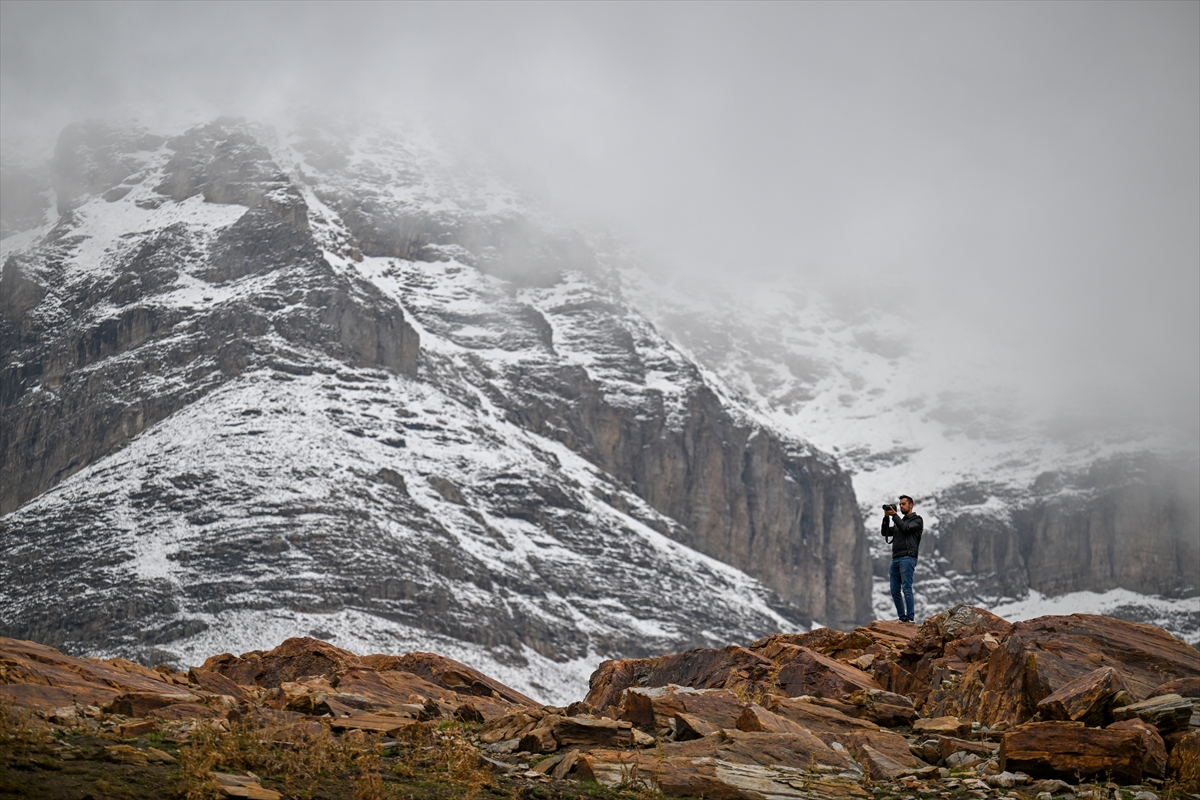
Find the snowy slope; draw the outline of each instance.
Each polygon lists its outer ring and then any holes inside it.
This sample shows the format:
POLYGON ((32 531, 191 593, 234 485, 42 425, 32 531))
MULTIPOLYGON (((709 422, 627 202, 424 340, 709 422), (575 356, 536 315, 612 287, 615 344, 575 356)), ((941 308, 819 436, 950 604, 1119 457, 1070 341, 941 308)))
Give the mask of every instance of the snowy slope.
MULTIPOLYGON (((716 427, 704 434, 743 438, 787 491, 850 498, 850 509, 824 512, 826 532, 807 524, 795 558, 836 576, 822 558, 866 558, 827 536, 861 538, 848 483, 832 461, 795 437, 780 437, 624 303, 616 283, 577 236, 545 219, 488 175, 452 170, 420 131, 348 130, 318 138, 309 125, 279 130, 222 120, 171 138, 87 127, 70 138, 85 175, 41 226, 3 239, 6 281, 32 300, 7 309, 6 422, 11 464, 43 465, 24 474, 36 495, 1 518, 0 619, 5 634, 47 641, 70 651, 187 664, 217 652, 273 647, 285 636, 315 635, 358 652, 428 649, 456 657, 548 702, 578 700, 598 660, 728 644, 808 626, 804 610, 744 571, 702 552, 702 524, 660 509, 687 500, 679 486, 638 471, 643 486, 623 472, 622 452, 603 449, 643 426, 654 443, 682 438, 699 402, 716 427)), ((828 587, 817 586, 812 602, 835 606, 828 587)))

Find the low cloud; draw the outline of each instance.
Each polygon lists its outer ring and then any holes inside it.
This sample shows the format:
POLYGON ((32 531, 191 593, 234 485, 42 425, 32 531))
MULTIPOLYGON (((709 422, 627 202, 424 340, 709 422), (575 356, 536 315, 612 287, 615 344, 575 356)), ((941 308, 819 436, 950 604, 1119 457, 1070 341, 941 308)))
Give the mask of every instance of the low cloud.
POLYGON ((780 280, 821 289, 863 306, 902 309, 942 342, 945 361, 977 361, 986 375, 1025 389, 1049 407, 1109 418, 1152 415, 1196 431, 1200 414, 1200 44, 1200 6, 1194 3, 1020 4, 547 4, 5 3, 0 26, 0 122, 7 147, 88 116, 137 117, 150 127, 224 112, 263 117, 300 105, 340 114, 388 110, 422 114, 480 150, 566 215, 605 222, 641 241, 655 264, 701 279, 780 280))

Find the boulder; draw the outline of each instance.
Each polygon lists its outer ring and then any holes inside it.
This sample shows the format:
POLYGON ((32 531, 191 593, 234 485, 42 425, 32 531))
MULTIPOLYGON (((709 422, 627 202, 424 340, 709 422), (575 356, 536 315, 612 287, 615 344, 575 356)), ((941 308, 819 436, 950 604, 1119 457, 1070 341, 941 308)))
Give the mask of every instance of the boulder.
POLYGON ((632 724, 627 721, 596 717, 579 716, 567 717, 547 716, 542 723, 548 726, 554 739, 559 747, 627 747, 633 744, 632 724))
POLYGON ((1088 728, 1077 722, 1054 721, 1025 723, 1006 732, 1000 745, 999 762, 1001 770, 1025 773, 1036 778, 1056 778, 1074 781, 1103 778, 1121 783, 1139 783, 1142 778, 1146 747, 1141 731, 1088 728))
POLYGON ((584 702, 598 709, 605 709, 618 703, 624 690, 631 687, 643 687, 648 677, 653 674, 657 666, 665 661, 667 656, 649 659, 624 659, 603 661, 589 678, 589 691, 584 702))
POLYGON ((868 776, 875 780, 891 778, 910 770, 927 767, 928 764, 913 754, 905 737, 891 731, 879 730, 856 730, 838 737, 837 741, 862 764, 868 776))
POLYGON ((1156 627, 1101 616, 1077 614, 1068 616, 1048 616, 1014 624, 1010 635, 989 659, 984 688, 979 700, 978 720, 990 726, 1000 722, 1018 723, 1030 719, 1036 712, 1038 703, 1066 684, 1102 666, 1111 666, 1121 675, 1135 700, 1144 698, 1165 681, 1200 674, 1200 652, 1156 627))
POLYGON ((918 715, 911 700, 905 696, 879 689, 863 689, 844 696, 841 701, 854 709, 851 714, 885 727, 898 727, 911 725, 918 715))
POLYGON ((660 730, 668 727, 672 718, 677 714, 682 713, 704 720, 717 728, 735 728, 745 703, 726 689, 714 689, 700 690, 681 686, 669 685, 661 687, 641 688, 629 688, 622 694, 617 714, 618 718, 640 726, 660 730))
POLYGON ((1152 725, 1161 733, 1165 734, 1188 728, 1195 704, 1191 698, 1184 698, 1177 694, 1164 694, 1135 703, 1113 709, 1112 716, 1117 721, 1136 718, 1152 725))
POLYGON ((1055 720, 1066 720, 1079 721, 1090 727, 1100 727, 1111 721, 1114 701, 1118 696, 1129 697, 1128 687, 1117 671, 1107 666, 1096 669, 1065 684, 1039 702, 1036 707, 1044 718, 1055 720))
POLYGON ((872 722, 850 716, 837 709, 818 702, 814 702, 815 698, 789 698, 773 696, 766 699, 766 708, 773 713, 795 722, 823 740, 827 744, 850 732, 862 730, 877 730, 879 726, 872 722))
POLYGON ((700 718, 682 712, 676 714, 673 719, 674 723, 675 739, 679 741, 687 741, 703 737, 721 731, 720 727, 700 718))
POLYGON ((979 756, 986 760, 997 754, 998 746, 990 743, 971 741, 949 736, 939 736, 937 740, 939 760, 944 761, 950 758, 953 754, 965 752, 979 756))
POLYGON ((50 710, 79 703, 83 705, 105 705, 121 694, 133 692, 155 694, 178 691, 148 670, 128 670, 100 660, 73 658, 45 645, 0 636, 0 661, 3 665, 3 675, 0 679, 0 697, 6 697, 18 706, 31 709, 50 710))
MULTIPOLYGON (((696 788, 686 789, 685 776, 702 763, 717 760, 730 763, 790 768, 786 774, 796 777, 796 770, 817 773, 859 776, 859 769, 847 754, 826 747, 823 742, 807 733, 773 733, 730 730, 717 733, 696 740, 663 744, 651 751, 594 750, 580 755, 579 773, 605 783, 605 776, 619 775, 623 766, 626 774, 636 773, 643 776, 667 773, 674 777, 660 783, 660 791, 669 796, 699 796, 696 788), (665 767, 655 774, 656 767, 665 767)), ((721 796, 742 797, 742 794, 716 795, 711 793, 701 795, 708 797, 721 796)))
POLYGON ((1155 728, 1139 719, 1135 718, 1114 722, 1107 727, 1112 730, 1132 730, 1137 731, 1141 734, 1145 750, 1142 767, 1144 775, 1162 779, 1165 775, 1168 755, 1163 738, 1155 728))
POLYGON ((202 665, 203 669, 219 673, 240 685, 273 688, 305 676, 320 676, 331 678, 350 667, 362 665, 355 654, 319 640, 307 637, 287 639, 271 651, 251 651, 239 657, 226 654, 211 657, 202 665))
POLYGON ((630 786, 674 797, 702 797, 711 800, 833 800, 838 797, 865 800, 871 796, 859 785, 857 776, 800 772, 795 768, 733 762, 710 757, 694 758, 604 751, 581 754, 575 770, 584 777, 609 787, 630 786))
POLYGON ((864 689, 878 689, 882 688, 870 675, 861 670, 806 648, 798 648, 792 658, 779 670, 777 682, 783 693, 792 697, 807 695, 831 698, 840 698, 849 693, 864 689))
POLYGON ((518 706, 540 706, 538 702, 486 675, 453 659, 430 653, 412 652, 400 657, 381 655, 365 656, 362 665, 382 673, 399 670, 413 674, 431 683, 450 690, 459 695, 484 698, 495 698, 518 706))
POLYGON ((807 729, 786 717, 777 715, 763 708, 757 704, 751 703, 746 706, 736 721, 736 729, 743 731, 759 731, 775 733, 810 733, 807 729))
POLYGON ((479 732, 479 739, 487 745, 520 737, 533 730, 546 715, 541 709, 529 708, 489 720, 482 726, 479 732))
POLYGON ((140 718, 149 716, 152 711, 171 705, 182 703, 194 703, 201 699, 197 696, 189 693, 147 692, 133 692, 120 695, 104 706, 103 710, 109 713, 140 718))
POLYGON ((1200 730, 1193 730, 1184 735, 1175 745, 1169 756, 1167 772, 1169 777, 1176 781, 1178 786, 1182 791, 1195 793, 1200 792, 1200 730))
POLYGON ((1169 694, 1177 694, 1183 697, 1200 699, 1200 676, 1191 676, 1168 681, 1156 687, 1147 697, 1154 697, 1169 694))
POLYGON ((969 720, 965 720, 952 716, 943 716, 932 718, 915 720, 912 727, 914 734, 930 736, 948 736, 961 737, 969 733, 971 729, 971 724, 969 720))
POLYGON ((856 756, 858 761, 862 764, 866 776, 872 780, 880 781, 897 777, 909 771, 909 767, 887 754, 881 752, 868 745, 863 745, 856 756))
POLYGON ((547 723, 553 719, 548 717, 544 719, 540 726, 520 737, 517 750, 538 754, 551 753, 558 749, 558 743, 554 736, 552 728, 547 723))
POLYGON ((244 688, 220 673, 197 667, 192 667, 187 674, 188 682, 205 692, 213 694, 230 696, 240 703, 246 703, 251 701, 251 696, 244 688))

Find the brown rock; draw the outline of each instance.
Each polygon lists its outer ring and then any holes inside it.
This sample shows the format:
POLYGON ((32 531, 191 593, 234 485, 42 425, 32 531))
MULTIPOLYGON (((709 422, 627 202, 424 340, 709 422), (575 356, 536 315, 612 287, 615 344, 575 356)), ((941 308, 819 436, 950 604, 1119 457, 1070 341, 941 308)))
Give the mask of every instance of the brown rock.
POLYGON ((209 776, 217 785, 225 797, 233 797, 248 798, 252 800, 280 800, 283 796, 278 792, 263 788, 255 777, 210 772, 209 776))
POLYGON ((1112 666, 1124 679, 1134 699, 1143 698, 1166 680, 1200 675, 1200 653, 1159 628, 1100 616, 1078 614, 1067 616, 1052 616, 1016 623, 1007 639, 990 657, 983 693, 979 702, 978 720, 990 726, 1002 721, 1014 723, 1029 719, 1036 711, 1037 703, 1067 683, 1102 666, 1112 666))
POLYGON ((947 643, 957 640, 989 634, 998 639, 1008 635, 1012 629, 1013 624, 984 609, 963 604, 959 604, 926 620, 911 638, 906 650, 912 653, 919 653, 931 650, 945 651, 947 643))
POLYGON ((687 741, 699 738, 718 732, 722 728, 697 717, 681 712, 674 715, 675 731, 675 740, 680 741, 687 741))
POLYGON ((1179 740, 1171 751, 1168 763, 1168 776, 1176 781, 1180 789, 1187 792, 1200 792, 1200 730, 1192 730, 1186 734, 1179 740))
MULTIPOLYGON (((689 759, 715 758, 738 763, 788 766, 809 769, 813 767, 853 771, 855 767, 847 754, 831 749, 813 735, 806 733, 774 733, 725 730, 703 738, 685 742, 665 743, 651 752, 637 751, 649 758, 676 756, 689 759)), ((602 753, 611 751, 591 751, 602 753)))
POLYGON ((576 716, 556 719, 550 726, 554 738, 560 747, 580 746, 585 747, 605 746, 610 747, 624 747, 632 745, 631 722, 593 717, 576 716))
POLYGON ((114 699, 104 707, 105 712, 132 717, 147 717, 151 711, 170 705, 182 703, 193 703, 201 698, 188 693, 133 692, 124 694, 114 699))
POLYGON ((605 709, 616 705, 625 689, 635 686, 644 686, 646 678, 653 673, 657 666, 666 660, 666 656, 653 659, 604 660, 589 678, 589 692, 584 702, 598 709, 605 709))
POLYGON ((827 744, 850 732, 865 730, 877 730, 878 726, 870 721, 849 716, 841 711, 806 698, 787 698, 774 696, 767 699, 767 709, 798 724, 815 735, 827 744))
POLYGON ((555 738, 552 729, 544 724, 553 718, 545 718, 542 726, 534 729, 520 738, 518 746, 518 750, 536 754, 551 753, 558 749, 558 743, 555 738))
POLYGON ((999 753, 1001 770, 1023 772, 1035 778, 1056 778, 1073 781, 1104 777, 1119 783, 1137 783, 1141 781, 1145 750, 1145 745, 1140 731, 1087 728, 1076 722, 1055 721, 1026 723, 1007 731, 1003 737, 999 753))
POLYGON ((869 773, 872 778, 894 777, 902 771, 927 767, 927 763, 915 756, 912 752, 905 737, 891 731, 879 730, 872 731, 856 730, 844 734, 837 739, 853 756, 869 770, 867 762, 869 751, 887 758, 887 762, 878 762, 877 771, 869 773), (886 768, 886 775, 878 771, 886 768))
POLYGON ((602 709, 615 704, 625 689, 636 687, 659 687, 673 684, 700 689, 744 687, 758 693, 766 693, 776 663, 744 647, 730 646, 723 649, 699 649, 657 658, 602 662, 589 681, 590 687, 586 702, 596 708, 602 709))
POLYGON ((1153 726, 1135 718, 1111 723, 1108 728, 1114 730, 1132 730, 1140 732, 1145 746, 1145 753, 1142 766, 1143 774, 1156 778, 1164 778, 1167 764, 1167 752, 1163 738, 1153 726))
POLYGON ((876 620, 866 625, 866 631, 880 644, 886 644, 892 647, 901 648, 905 647, 919 631, 919 627, 914 623, 909 623, 890 620, 876 620))
POLYGON ((702 649, 689 651, 669 656, 655 671, 648 686, 662 686, 673 684, 698 688, 722 688, 767 680, 775 665, 772 661, 757 654, 746 648, 732 645, 723 649, 702 649))
POLYGON ((539 774, 546 774, 551 772, 558 764, 564 756, 560 755, 554 755, 540 761, 532 767, 532 771, 539 774))
POLYGON ((271 688, 308 676, 320 676, 331 678, 348 668, 361 665, 357 655, 314 638, 289 638, 271 651, 252 651, 237 657, 225 654, 209 658, 201 668, 225 675, 238 685, 271 688))
POLYGON ((905 696, 879 689, 864 689, 849 694, 841 699, 844 703, 854 708, 853 715, 864 718, 884 727, 895 727, 911 725, 918 715, 911 700, 905 696))
POLYGON ((595 751, 580 756, 576 771, 584 777, 610 787, 628 786, 673 796, 700 797, 712 800, 760 800, 766 796, 776 800, 821 800, 837 798, 864 800, 869 796, 854 777, 814 774, 798 776, 795 772, 756 764, 732 763, 712 758, 690 758, 675 756, 658 756, 610 751, 595 751))
POLYGON ((914 734, 922 735, 962 737, 968 734, 971 729, 970 721, 951 716, 942 716, 933 718, 916 720, 912 726, 914 734))
POLYGON ((216 672, 199 667, 189 669, 187 676, 189 683, 208 693, 233 697, 238 703, 245 703, 250 702, 252 698, 245 688, 235 683, 226 676, 216 672))
POLYGON ((989 743, 966 740, 950 736, 938 736, 938 754, 941 761, 945 761, 952 754, 958 752, 967 752, 982 756, 985 760, 997 754, 998 746, 989 743))
POLYGON ((1128 693, 1128 688, 1121 676, 1111 666, 1096 669, 1065 684, 1038 703, 1037 708, 1046 719, 1079 721, 1090 727, 1100 727, 1112 720, 1112 703, 1120 692, 1128 693))
POLYGON ((413 720, 397 717, 384 716, 371 714, 358 714, 352 716, 337 718, 330 721, 330 727, 335 730, 359 730, 377 732, 393 736, 417 723, 413 720))
POLYGON ((527 709, 488 720, 479 731, 480 740, 488 744, 519 737, 535 728, 544 716, 539 710, 527 709))
POLYGON ((780 669, 777 680, 780 690, 792 697, 806 695, 833 698, 839 698, 846 694, 863 689, 882 689, 871 676, 861 670, 805 648, 800 648, 792 659, 780 669))
POLYGON ((1188 728, 1195 702, 1190 698, 1186 699, 1176 694, 1164 694, 1133 704, 1113 709, 1113 718, 1118 721, 1137 718, 1152 725, 1161 733, 1169 733, 1188 728))
POLYGON ((0 697, 6 697, 19 707, 49 711, 78 702, 83 705, 104 705, 122 694, 133 692, 158 693, 172 690, 159 679, 152 678, 140 671, 127 671, 102 661, 75 658, 67 656, 52 648, 32 642, 0 637, 0 661, 3 665, 3 676, 0 680, 0 697))
POLYGON ((736 722, 736 729, 743 731, 760 731, 774 733, 811 733, 801 725, 785 717, 777 715, 756 704, 752 703, 746 706, 736 722))
POLYGON ((575 768, 575 763, 580 757, 580 751, 572 749, 563 753, 563 757, 554 768, 550 775, 555 781, 562 781, 571 770, 575 768))
POLYGON ((792 654, 794 647, 804 647, 823 653, 827 647, 835 647, 846 638, 847 633, 831 628, 818 628, 810 632, 799 634, 772 634, 756 641, 748 648, 756 653, 774 661, 782 653, 792 654))
POLYGON ((413 674, 429 682, 453 691, 457 694, 485 698, 493 697, 519 706, 539 706, 536 701, 484 674, 455 660, 431 653, 412 652, 400 657, 388 656, 368 656, 363 659, 363 665, 383 672, 399 669, 413 674))
POLYGON ((617 717, 643 727, 649 727, 660 730, 668 727, 672 718, 680 712, 705 720, 718 728, 734 728, 745 703, 726 689, 696 689, 672 685, 670 686, 627 689, 622 696, 617 717))
POLYGON ((147 712, 148 716, 164 720, 180 720, 213 718, 222 715, 211 707, 189 702, 183 702, 161 706, 147 712))
POLYGON ((868 745, 864 745, 860 750, 857 758, 863 766, 866 777, 878 781, 890 779, 906 773, 910 768, 889 756, 878 751, 868 745))
POLYGON ((157 729, 158 721, 151 719, 145 719, 143 720, 132 720, 117 726, 117 731, 120 736, 125 737, 138 737, 152 732, 157 729))
POLYGON ((1153 697, 1169 694, 1177 694, 1183 697, 1200 699, 1200 676, 1195 676, 1176 679, 1159 685, 1148 696, 1153 697))

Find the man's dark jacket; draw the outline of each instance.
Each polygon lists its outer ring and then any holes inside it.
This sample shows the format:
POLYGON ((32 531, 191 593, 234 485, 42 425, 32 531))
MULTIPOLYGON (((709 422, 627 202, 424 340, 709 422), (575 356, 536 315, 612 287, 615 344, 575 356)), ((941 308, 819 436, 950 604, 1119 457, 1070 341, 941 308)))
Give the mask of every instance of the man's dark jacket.
POLYGON ((913 511, 902 518, 898 516, 884 516, 882 524, 882 535, 891 542, 893 558, 904 556, 918 557, 918 552, 923 529, 923 519, 913 511))

